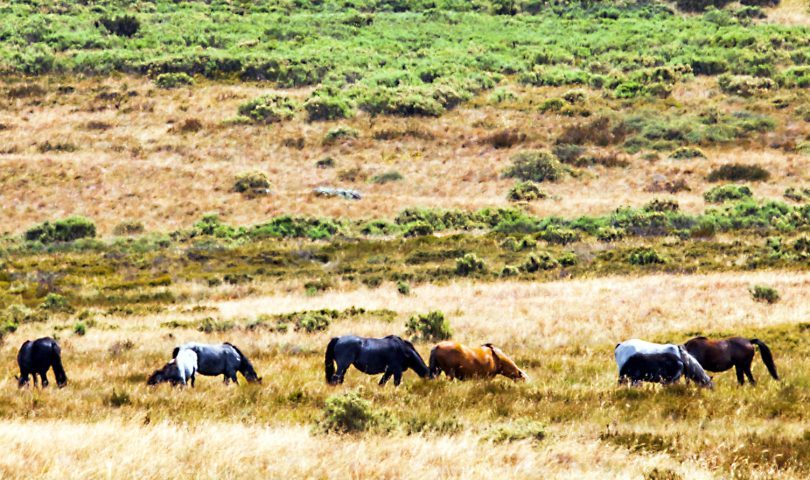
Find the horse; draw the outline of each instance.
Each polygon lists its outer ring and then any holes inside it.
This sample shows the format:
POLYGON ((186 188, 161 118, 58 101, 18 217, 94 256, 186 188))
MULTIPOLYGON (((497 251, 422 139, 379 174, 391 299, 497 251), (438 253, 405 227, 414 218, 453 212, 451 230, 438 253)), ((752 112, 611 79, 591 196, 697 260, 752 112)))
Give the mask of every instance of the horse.
POLYGON ((636 385, 643 381, 667 384, 676 383, 682 375, 704 387, 713 388, 712 380, 703 369, 698 361, 681 345, 652 343, 637 339, 633 339, 617 344, 614 350, 615 359, 619 370, 619 384, 630 381, 632 385, 636 385))
POLYGON ((370 375, 384 373, 379 382, 380 386, 384 386, 393 375, 395 387, 400 384, 404 371, 410 368, 421 378, 425 378, 429 376, 428 368, 412 343, 394 335, 390 335, 383 338, 367 338, 351 335, 332 338, 328 344, 325 354, 325 375, 327 383, 331 385, 342 384, 347 370, 352 364, 360 371, 370 375), (334 370, 337 363, 337 371, 334 370))
POLYGON ((195 375, 197 371, 198 358, 193 349, 184 349, 179 351, 174 358, 160 369, 154 371, 147 381, 147 385, 155 385, 165 382, 169 382, 174 386, 181 385, 185 386, 190 379, 191 387, 195 387, 195 375))
POLYGON ((474 377, 482 378, 493 377, 499 374, 516 381, 520 380, 525 381, 528 377, 503 351, 489 343, 483 345, 479 347, 472 347, 449 341, 444 341, 435 346, 431 351, 429 361, 430 377, 434 378, 444 372, 448 378, 462 380, 474 377))
POLYGON ((212 376, 223 375, 226 385, 231 381, 238 385, 236 373, 240 372, 249 383, 261 383, 261 378, 257 374, 249 359, 235 346, 229 343, 215 344, 206 344, 190 342, 177 347, 173 350, 172 358, 176 358, 182 350, 193 350, 197 357, 197 373, 206 376, 212 376))
POLYGON ((722 372, 735 367, 738 384, 743 386, 745 382, 744 374, 754 386, 756 382, 751 371, 751 366, 755 353, 754 344, 759 347, 761 357, 770 374, 774 379, 779 380, 771 351, 766 344, 758 339, 747 339, 739 337, 733 337, 723 340, 711 340, 705 337, 697 337, 687 341, 684 345, 686 349, 701 365, 704 369, 713 372, 722 372))
POLYGON ((34 387, 37 385, 37 373, 41 378, 42 388, 48 387, 47 371, 52 367, 59 389, 67 385, 67 377, 61 361, 61 348, 55 339, 48 337, 44 337, 33 341, 28 340, 23 343, 17 355, 17 360, 21 375, 15 377, 18 381, 18 387, 22 387, 28 384, 30 374, 33 378, 34 387))

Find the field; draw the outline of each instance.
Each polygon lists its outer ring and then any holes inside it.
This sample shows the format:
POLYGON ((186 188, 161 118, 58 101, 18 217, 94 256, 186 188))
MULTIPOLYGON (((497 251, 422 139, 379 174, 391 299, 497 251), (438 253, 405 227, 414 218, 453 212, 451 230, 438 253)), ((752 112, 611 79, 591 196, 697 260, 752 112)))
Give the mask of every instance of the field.
POLYGON ((810 476, 810 8, 806 2, 638 1, 355 0, 236 2, 104 1, 89 5, 39 0, 0 2, 0 433, 2 478, 392 478, 492 476, 501 478, 798 479, 810 476), (342 387, 324 382, 323 350, 333 335, 410 336, 425 360, 443 329, 408 330, 410 319, 439 311, 453 340, 472 345, 495 343, 529 374, 529 381, 421 379, 409 371, 397 389, 351 368, 342 387), (738 386, 733 372, 715 373, 712 391, 691 384, 619 386, 612 348, 626 338, 678 344, 695 336, 760 338, 773 350, 781 381, 770 378, 758 353, 753 368, 758 385, 738 386), (168 361, 173 347, 186 341, 232 342, 245 352, 263 378, 262 384, 223 385, 221 378, 198 377, 196 388, 147 387, 148 375, 168 361), (69 382, 64 389, 17 388, 15 354, 24 340, 48 335, 60 341, 69 382), (359 200, 315 193, 318 186, 357 191, 359 200))

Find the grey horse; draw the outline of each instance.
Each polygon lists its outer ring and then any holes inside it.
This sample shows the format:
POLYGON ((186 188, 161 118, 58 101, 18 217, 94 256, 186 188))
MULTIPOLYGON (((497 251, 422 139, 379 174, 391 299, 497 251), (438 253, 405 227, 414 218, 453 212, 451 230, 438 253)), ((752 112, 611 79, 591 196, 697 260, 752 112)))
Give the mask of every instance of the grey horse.
POLYGON ((257 374, 249 359, 235 346, 229 343, 215 344, 207 344, 191 342, 178 346, 173 350, 172 357, 176 358, 179 352, 186 349, 193 350, 197 356, 197 374, 211 376, 223 375, 226 385, 230 380, 238 384, 236 373, 240 372, 249 383, 261 383, 261 379, 257 374))

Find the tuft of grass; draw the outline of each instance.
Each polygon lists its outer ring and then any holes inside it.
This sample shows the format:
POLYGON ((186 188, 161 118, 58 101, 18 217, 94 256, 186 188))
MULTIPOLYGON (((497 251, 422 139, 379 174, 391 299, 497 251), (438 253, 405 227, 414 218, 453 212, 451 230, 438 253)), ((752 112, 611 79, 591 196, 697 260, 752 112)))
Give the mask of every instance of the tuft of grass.
POLYGON ((778 291, 774 288, 769 286, 763 285, 755 285, 749 289, 752 297, 755 301, 768 303, 769 304, 774 304, 780 300, 780 295, 778 291))

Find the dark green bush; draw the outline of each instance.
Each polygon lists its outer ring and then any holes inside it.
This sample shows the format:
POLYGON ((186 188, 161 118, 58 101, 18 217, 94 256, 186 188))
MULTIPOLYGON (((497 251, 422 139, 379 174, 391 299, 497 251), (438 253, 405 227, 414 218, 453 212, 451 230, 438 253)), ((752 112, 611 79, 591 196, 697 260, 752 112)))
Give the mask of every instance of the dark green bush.
POLYGON ((542 151, 524 151, 517 154, 512 157, 512 165, 504 171, 504 176, 510 178, 516 178, 521 180, 538 182, 549 181, 553 182, 559 180, 566 172, 566 168, 550 153, 542 151))
POLYGON ((275 123, 291 119, 295 114, 298 107, 296 103, 286 96, 277 94, 268 94, 240 105, 238 109, 238 113, 251 119, 252 121, 266 124, 275 123))
POLYGON ((575 231, 568 228, 549 226, 538 236, 550 244, 556 244, 565 245, 576 242, 580 240, 580 235, 575 231))
POLYGON ((724 165, 711 171, 707 177, 707 180, 712 182, 723 181, 767 181, 770 177, 770 172, 758 165, 733 163, 724 165))
POLYGON ((194 84, 193 78, 187 74, 182 72, 176 73, 163 73, 154 78, 155 84, 159 87, 165 89, 170 89, 194 84))
POLYGON ((332 145, 336 143, 348 140, 359 138, 359 131, 351 127, 341 125, 330 129, 325 135, 322 143, 325 145, 332 145))
POLYGON ((397 281, 396 285, 398 293, 404 296, 409 296, 411 291, 409 283, 401 280, 397 281))
POLYGON ((804 187, 805 188, 795 187, 788 187, 783 194, 784 197, 797 202, 805 202, 810 201, 810 188, 804 187))
POLYGON ((354 108, 350 101, 334 94, 319 94, 317 93, 312 96, 304 103, 303 107, 307 114, 307 121, 317 121, 335 120, 349 118, 354 117, 354 108))
POLYGON ((125 37, 131 37, 135 35, 140 28, 140 23, 138 19, 131 15, 121 15, 113 17, 108 17, 106 16, 99 19, 99 23, 109 32, 115 35, 125 37))
POLYGON ((706 158, 705 153, 701 149, 694 147, 680 147, 671 154, 669 158, 678 159, 685 159, 702 158, 706 158))
POLYGON ((79 216, 73 216, 67 218, 55 221, 51 223, 47 221, 26 231, 24 235, 25 240, 32 241, 38 241, 43 243, 64 242, 68 242, 82 238, 93 238, 96 234, 96 228, 94 222, 87 218, 79 216))
POLYGON ((548 194, 542 190, 538 184, 532 181, 526 181, 522 182, 517 182, 510 190, 507 196, 508 199, 513 202, 530 201, 547 198, 548 194))
POLYGON ((478 272, 482 272, 486 270, 485 262, 472 253, 468 253, 461 257, 456 259, 456 274, 464 276, 470 275, 478 272))
POLYGON ((520 267, 521 270, 530 273, 534 273, 541 270, 548 270, 556 268, 560 266, 559 262, 546 251, 530 254, 520 267))
POLYGON ((40 309, 51 312, 58 313, 73 313, 74 309, 65 297, 56 293, 49 293, 43 300, 39 307, 40 309))
POLYGON ((352 433, 365 431, 375 426, 378 421, 378 416, 367 401, 363 399, 354 391, 342 394, 334 395, 327 398, 324 407, 323 417, 318 424, 319 429, 326 433, 352 433))
POLYGON ((705 10, 710 7, 722 8, 732 0, 676 0, 677 7, 681 10, 691 12, 700 12, 705 10))
POLYGON ((776 86, 774 81, 769 78, 746 76, 734 76, 726 74, 718 77, 718 85, 723 92, 744 97, 748 97, 762 95, 773 89, 776 86))
POLYGON ((765 302, 769 304, 773 304, 780 300, 780 296, 777 290, 772 287, 768 286, 760 285, 755 285, 749 289, 753 299, 760 302, 765 302))
POLYGON ((677 201, 673 199, 659 199, 655 198, 644 206, 642 210, 649 212, 676 212, 680 210, 679 205, 677 201))
POLYGON ((403 235, 406 237, 410 237, 432 235, 434 232, 434 227, 430 224, 426 222, 422 221, 417 221, 405 225, 403 228, 403 235))
POLYGON ((237 176, 232 187, 232 191, 245 194, 249 196, 256 196, 265 195, 270 192, 270 183, 265 173, 256 171, 251 172, 246 172, 237 176))
POLYGON ((743 199, 747 198, 751 198, 753 194, 749 187, 744 185, 728 184, 715 187, 704 193, 704 198, 706 202, 713 203, 721 203, 726 201, 743 199))
POLYGON ((407 334, 416 340, 429 341, 440 341, 449 339, 452 335, 452 330, 442 311, 432 311, 427 314, 421 314, 413 316, 407 321, 405 325, 407 334))
POLYGON ((633 265, 639 265, 662 264, 666 263, 666 259, 653 248, 640 247, 633 250, 630 254, 628 258, 629 263, 633 265))

